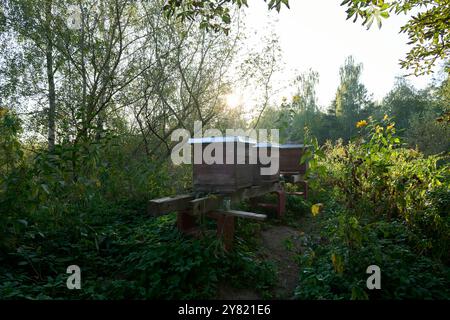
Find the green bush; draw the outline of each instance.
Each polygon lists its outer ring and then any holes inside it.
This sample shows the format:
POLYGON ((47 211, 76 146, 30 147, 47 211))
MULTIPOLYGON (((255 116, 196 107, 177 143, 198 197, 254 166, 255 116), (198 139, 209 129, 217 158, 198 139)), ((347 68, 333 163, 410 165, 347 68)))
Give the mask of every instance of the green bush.
POLYGON ((360 224, 354 221, 350 221, 346 212, 338 213, 334 212, 323 218, 322 225, 323 229, 322 236, 309 242, 308 251, 300 259, 301 270, 299 284, 296 290, 296 297, 300 299, 450 299, 450 268, 428 257, 416 253, 413 248, 414 236, 404 223, 397 221, 381 221, 368 224, 360 224), (368 290, 366 284, 367 275, 366 268, 371 265, 376 265, 380 267, 381 273, 381 290, 368 290), (349 239, 357 239, 358 244, 352 244, 349 239))
MULTIPOLYGON (((315 150, 304 157, 311 159, 309 176, 315 179, 315 187, 321 191, 325 211, 319 219, 322 230, 321 237, 309 243, 309 252, 300 258, 301 271, 297 297, 304 299, 363 299, 372 298, 395 299, 416 298, 429 299, 449 299, 450 270, 449 266, 450 222, 448 217, 449 177, 449 164, 438 166, 439 156, 425 157, 417 151, 403 148, 400 139, 396 136, 394 123, 386 115, 381 122, 371 119, 358 122, 361 135, 346 146, 339 142, 335 145, 328 144, 320 148, 314 140, 315 150), (383 280, 382 290, 369 291, 366 287, 366 267, 374 264, 380 266, 383 280)), ((312 212, 317 214, 319 209, 312 212)))

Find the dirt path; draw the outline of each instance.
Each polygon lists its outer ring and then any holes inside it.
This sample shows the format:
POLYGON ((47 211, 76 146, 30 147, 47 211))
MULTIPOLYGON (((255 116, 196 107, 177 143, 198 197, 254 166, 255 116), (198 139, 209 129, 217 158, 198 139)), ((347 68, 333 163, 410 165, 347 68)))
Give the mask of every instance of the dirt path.
MULTIPOLYGON (((298 283, 299 269, 296 257, 302 250, 300 243, 301 236, 303 232, 293 227, 282 225, 267 225, 261 233, 261 245, 260 254, 265 260, 273 262, 277 269, 278 282, 274 289, 272 294, 274 299, 289 299, 293 298, 295 289, 298 283)), ((253 289, 235 289, 225 284, 219 289, 218 299, 246 299, 251 300, 262 299, 253 289)))
POLYGON ((272 226, 262 232, 263 250, 267 260, 274 262, 277 267, 278 273, 278 283, 274 290, 274 298, 283 299, 291 299, 294 295, 294 291, 298 283, 299 269, 296 257, 301 250, 300 241, 300 231, 288 226, 272 226))

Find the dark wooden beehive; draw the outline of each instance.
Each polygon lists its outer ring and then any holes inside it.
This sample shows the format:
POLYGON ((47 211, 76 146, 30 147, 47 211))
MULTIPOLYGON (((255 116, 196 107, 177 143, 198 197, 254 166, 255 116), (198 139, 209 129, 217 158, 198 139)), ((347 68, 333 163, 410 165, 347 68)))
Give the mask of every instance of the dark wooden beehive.
POLYGON ((276 148, 278 152, 279 150, 279 145, 275 144, 265 143, 259 143, 252 147, 256 149, 257 155, 257 164, 253 166, 253 185, 260 185, 267 184, 279 181, 279 173, 280 175, 279 164, 276 173, 269 175, 261 175, 261 168, 267 168, 271 166, 271 164, 261 164, 261 160, 259 155, 261 151, 266 154, 270 157, 276 157, 276 159, 272 159, 273 162, 275 160, 279 162, 279 153, 275 153, 271 152, 276 148))
POLYGON ((306 163, 300 164, 301 159, 305 151, 309 147, 302 144, 284 144, 280 146, 280 171, 283 175, 283 173, 294 173, 305 174, 307 169, 308 164, 306 163))
POLYGON ((255 143, 246 138, 237 136, 229 136, 225 137, 212 137, 190 139, 191 144, 202 144, 202 152, 210 143, 216 143, 220 145, 223 151, 223 164, 208 164, 203 160, 201 164, 193 164, 193 183, 194 191, 199 192, 222 193, 231 193, 243 188, 251 186, 253 181, 253 166, 249 160, 249 147, 255 143), (245 149, 245 155, 244 164, 237 164, 238 157, 237 152, 239 145, 245 149), (233 146, 234 152, 234 156, 233 163, 227 163, 227 145, 233 146))

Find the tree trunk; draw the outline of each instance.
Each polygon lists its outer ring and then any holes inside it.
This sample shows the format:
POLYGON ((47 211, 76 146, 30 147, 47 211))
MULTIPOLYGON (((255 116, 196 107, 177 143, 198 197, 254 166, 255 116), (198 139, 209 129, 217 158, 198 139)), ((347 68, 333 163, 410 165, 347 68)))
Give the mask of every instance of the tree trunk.
POLYGON ((46 0, 46 13, 47 31, 48 29, 46 52, 46 58, 48 89, 49 108, 48 111, 48 150, 53 152, 55 144, 55 125, 56 103, 56 98, 54 77, 53 64, 53 49, 52 36, 50 32, 51 28, 52 13, 51 12, 52 4, 52 0, 46 0))

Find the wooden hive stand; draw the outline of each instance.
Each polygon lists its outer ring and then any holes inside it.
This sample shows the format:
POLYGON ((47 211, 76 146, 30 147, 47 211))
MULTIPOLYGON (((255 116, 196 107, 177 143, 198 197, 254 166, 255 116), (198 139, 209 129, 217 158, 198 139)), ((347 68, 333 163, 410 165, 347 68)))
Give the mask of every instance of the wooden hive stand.
POLYGON ((279 195, 280 200, 276 207, 278 214, 281 215, 285 212, 285 193, 278 182, 270 185, 256 186, 241 189, 231 194, 213 194, 198 198, 195 198, 194 194, 179 195, 172 197, 167 197, 151 200, 148 206, 148 213, 155 217, 167 214, 171 212, 177 212, 177 226, 180 231, 185 234, 198 234, 197 218, 202 217, 207 217, 216 220, 217 224, 217 236, 223 240, 225 250, 229 251, 232 249, 235 229, 235 220, 237 217, 261 221, 266 219, 267 215, 235 210, 229 208, 223 209, 225 202, 230 205, 239 203, 247 199, 254 199, 262 196, 268 193, 275 193, 279 195))
POLYGON ((307 146, 296 144, 277 145, 265 143, 257 144, 245 138, 231 136, 222 138, 216 137, 190 139, 190 143, 197 147, 201 151, 211 147, 224 151, 219 158, 223 159, 222 163, 208 164, 202 161, 193 165, 193 185, 195 193, 155 199, 149 202, 148 209, 149 214, 155 217, 173 212, 177 212, 177 226, 180 231, 186 234, 200 234, 197 222, 198 218, 208 217, 217 221, 217 236, 223 240, 226 251, 232 250, 235 228, 235 221, 237 217, 257 220, 265 220, 267 215, 234 210, 230 207, 247 199, 254 206, 276 209, 278 217, 282 217, 285 213, 286 199, 286 193, 279 181, 280 173, 287 181, 303 186, 303 192, 288 193, 294 195, 300 195, 306 198, 308 193, 308 183, 301 177, 306 171, 307 164, 301 164, 300 160, 307 146), (272 155, 279 150, 279 158, 280 170, 272 175, 262 176, 259 170, 265 166, 258 157, 255 163, 250 163, 250 150, 258 150, 268 151, 272 155), (260 203, 259 200, 263 195, 274 193, 277 197, 277 204, 260 203), (244 150, 244 164, 237 161, 236 155, 239 146, 244 150), (222 150, 226 145, 231 146, 232 162, 228 163, 226 154, 228 150, 222 150), (209 193, 205 196, 197 197, 198 193, 209 193))

